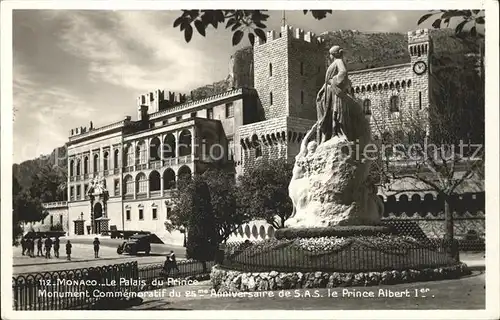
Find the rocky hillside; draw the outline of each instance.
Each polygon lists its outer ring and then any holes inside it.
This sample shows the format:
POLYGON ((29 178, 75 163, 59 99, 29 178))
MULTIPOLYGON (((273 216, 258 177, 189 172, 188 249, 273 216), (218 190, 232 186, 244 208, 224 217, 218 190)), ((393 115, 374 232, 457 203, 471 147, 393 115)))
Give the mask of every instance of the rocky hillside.
POLYGON ((253 51, 252 47, 246 47, 236 51, 231 57, 228 70, 232 70, 232 74, 228 74, 227 78, 214 83, 197 88, 191 91, 190 98, 192 100, 197 100, 230 90, 233 87, 253 87, 253 51))
POLYGON ((56 165, 56 158, 58 163, 57 164, 65 169, 67 168, 66 153, 66 147, 62 146, 54 149, 51 154, 38 157, 34 159, 25 161, 19 164, 13 164, 13 174, 17 179, 22 188, 30 188, 32 183, 32 178, 34 174, 40 172, 41 168, 47 166, 47 165, 52 166, 56 165))
POLYGON ((345 58, 350 70, 359 70, 369 68, 379 67, 408 62, 410 61, 407 48, 408 42, 405 34, 397 33, 363 33, 358 31, 348 30, 341 30, 320 34, 324 41, 324 50, 326 56, 328 49, 335 45, 340 45, 345 51, 345 58))
MULTIPOLYGON (((334 45, 340 45, 346 52, 346 61, 351 71, 380 67, 409 62, 408 45, 407 35, 402 33, 366 33, 353 30, 326 31, 320 35, 324 40, 323 49, 326 57, 329 48, 334 45)), ((230 74, 226 79, 195 89, 191 92, 191 99, 196 100, 220 93, 228 90, 232 87, 253 87, 253 51, 251 46, 236 51, 231 58, 233 74, 233 79, 230 74)), ((437 54, 450 53, 460 53, 477 52, 477 45, 465 43, 455 37, 452 29, 442 29, 440 30, 431 30, 431 36, 433 40, 434 50, 437 54)))

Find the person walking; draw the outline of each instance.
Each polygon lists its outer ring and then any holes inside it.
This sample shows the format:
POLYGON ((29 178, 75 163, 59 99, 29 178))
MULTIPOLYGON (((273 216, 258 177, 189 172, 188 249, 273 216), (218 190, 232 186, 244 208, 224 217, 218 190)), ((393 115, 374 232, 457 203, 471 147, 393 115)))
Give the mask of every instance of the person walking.
POLYGON ((26 253, 30 258, 31 256, 31 243, 30 238, 26 238, 25 243, 26 249, 26 253))
POLYGON ((56 237, 54 243, 54 256, 57 258, 59 258, 59 256, 60 242, 59 237, 56 237))
POLYGON ((37 256, 41 256, 40 255, 43 257, 44 256, 42 246, 43 246, 42 243, 42 237, 40 236, 37 241, 37 256))
POLYGON ((167 279, 169 275, 171 268, 172 268, 171 265, 170 255, 167 255, 163 267, 163 273, 165 277, 165 279, 167 279))
POLYGON ((174 251, 172 250, 171 249, 169 257, 170 261, 170 266, 173 271, 174 268, 177 272, 178 273, 179 271, 178 266, 176 261, 176 257, 174 251))
POLYGON ((28 241, 28 246, 29 256, 33 258, 34 257, 35 257, 34 251, 35 249, 35 242, 34 238, 29 238, 28 241))
POLYGON ((72 244, 71 245, 70 240, 67 240, 66 246, 66 250, 67 260, 71 260, 72 244))
POLYGON ((100 242, 98 238, 96 236, 93 242, 94 250, 94 257, 97 258, 98 258, 98 255, 100 246, 100 242))
POLYGON ((49 237, 48 236, 46 240, 45 241, 46 258, 49 259, 51 258, 51 253, 52 245, 53 243, 51 238, 49 237))
POLYGON ((27 244, 26 240, 23 236, 21 239, 22 253, 23 257, 25 254, 26 248, 26 244, 27 244))

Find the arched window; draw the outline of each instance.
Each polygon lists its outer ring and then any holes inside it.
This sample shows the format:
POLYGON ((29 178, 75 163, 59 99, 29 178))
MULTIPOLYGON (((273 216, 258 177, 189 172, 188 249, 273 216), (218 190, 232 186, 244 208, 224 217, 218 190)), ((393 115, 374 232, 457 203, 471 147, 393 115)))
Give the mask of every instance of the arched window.
POLYGON ((175 158, 176 156, 176 141, 174 136, 172 133, 168 133, 164 140, 163 149, 163 154, 164 158, 175 158))
POLYGON ((265 239, 266 237, 266 231, 264 226, 260 226, 259 230, 259 234, 262 239, 265 239))
POLYGON ((180 133, 179 140, 179 156, 186 156, 191 154, 192 152, 192 136, 190 131, 188 130, 184 130, 180 133))
POLYGON ((153 171, 150 173, 149 180, 150 191, 159 191, 160 189, 160 175, 157 171, 153 171))
POLYGON ((170 168, 169 168, 167 169, 166 169, 163 175, 164 183, 164 188, 165 190, 174 189, 176 185, 176 176, 174 171, 170 168))
POLYGON ((191 174, 191 169, 187 166, 182 166, 178 171, 178 179, 191 179, 192 173, 191 174))
POLYGON ((144 141, 140 141, 137 146, 136 151, 136 163, 139 164, 143 164, 147 162, 147 154, 146 146, 144 141))
POLYGON ((70 160, 69 171, 69 175, 72 176, 74 175, 74 161, 72 160, 70 160))
POLYGON ((99 155, 97 154, 94 155, 93 164, 94 172, 98 172, 99 170, 99 155))
POLYGON ((125 194, 129 195, 134 194, 134 182, 132 176, 129 175, 125 177, 123 181, 124 185, 124 188, 125 194))
POLYGON ((125 162, 125 167, 132 166, 134 165, 134 151, 132 146, 130 145, 128 145, 125 149, 125 155, 126 153, 125 162))
POLYGON ((119 151, 117 148, 114 152, 114 168, 119 168, 119 151))
POLYGON ((151 162, 152 161, 160 160, 160 156, 161 144, 160 139, 157 137, 155 137, 151 140, 150 145, 150 152, 149 156, 151 162))
POLYGON ((76 174, 78 177, 81 173, 81 161, 78 159, 76 163, 76 174))
POLYGON ((257 147, 256 145, 255 152, 255 158, 261 157, 262 155, 262 150, 260 145, 258 145, 257 147))
POLYGON ((84 159, 84 172, 82 173, 87 174, 89 173, 89 160, 88 156, 85 156, 84 159))
POLYGON ((269 63, 269 76, 271 77, 273 72, 272 65, 272 63, 269 63))
POLYGON ((109 168, 109 153, 107 150, 104 154, 103 165, 104 166, 103 170, 108 170, 109 168))
POLYGON ((147 191, 148 184, 148 180, 145 174, 141 172, 141 173, 138 174, 136 178, 136 191, 138 194, 141 193, 146 193, 147 191))
POLYGON ((399 97, 397 96, 392 96, 390 99, 390 112, 399 112, 399 97))
POLYGON ((363 110, 365 115, 371 115, 371 101, 369 99, 365 99, 363 102, 363 110))

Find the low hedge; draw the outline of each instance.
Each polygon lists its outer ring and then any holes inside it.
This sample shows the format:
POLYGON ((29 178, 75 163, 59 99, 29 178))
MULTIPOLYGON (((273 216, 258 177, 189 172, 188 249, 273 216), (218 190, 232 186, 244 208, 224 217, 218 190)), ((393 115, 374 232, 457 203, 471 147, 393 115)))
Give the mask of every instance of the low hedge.
POLYGON ((379 225, 375 226, 339 226, 329 227, 307 228, 286 228, 275 230, 275 238, 279 240, 282 239, 311 238, 318 237, 338 237, 361 236, 374 236, 382 234, 394 234, 395 230, 389 226, 384 226, 379 225))

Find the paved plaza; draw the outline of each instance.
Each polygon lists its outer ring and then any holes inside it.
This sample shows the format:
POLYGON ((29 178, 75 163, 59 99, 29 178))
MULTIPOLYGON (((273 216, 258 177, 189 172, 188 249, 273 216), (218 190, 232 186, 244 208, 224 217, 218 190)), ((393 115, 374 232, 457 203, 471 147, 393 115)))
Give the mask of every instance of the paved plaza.
POLYGON ((291 294, 290 298, 279 297, 279 291, 274 291, 274 297, 214 297, 210 295, 210 281, 205 281, 195 285, 157 290, 161 298, 143 298, 143 303, 130 309, 137 310, 213 310, 216 304, 218 310, 235 310, 239 309, 252 310, 280 309, 285 310, 325 310, 329 309, 338 310, 388 309, 399 310, 422 309, 485 309, 485 274, 481 272, 475 272, 471 275, 460 279, 390 285, 383 285, 372 287, 358 287, 323 289, 295 289, 288 290, 291 294), (399 298, 377 297, 373 298, 353 297, 342 297, 342 290, 367 292, 372 291, 377 293, 380 289, 395 292, 427 290, 426 297, 403 297, 399 298), (193 296, 192 292, 209 292, 205 294, 193 296), (339 297, 333 298, 331 292, 338 291, 339 297))

